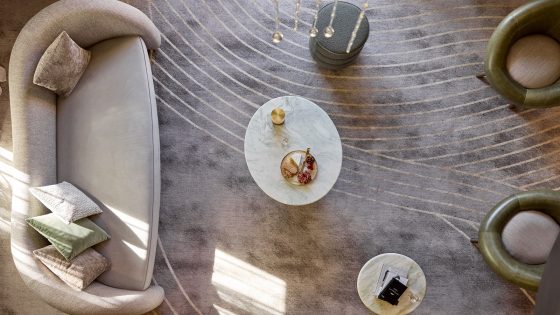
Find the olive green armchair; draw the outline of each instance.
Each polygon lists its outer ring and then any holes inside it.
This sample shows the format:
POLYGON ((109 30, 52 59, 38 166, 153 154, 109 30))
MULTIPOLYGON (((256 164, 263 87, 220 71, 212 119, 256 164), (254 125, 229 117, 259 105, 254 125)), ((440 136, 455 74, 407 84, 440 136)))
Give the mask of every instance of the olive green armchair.
MULTIPOLYGON (((507 66, 509 50, 520 38, 530 35, 542 35, 549 36, 549 42, 560 41, 560 0, 538 0, 526 4, 513 11, 500 23, 489 40, 485 62, 485 74, 478 75, 477 77, 492 86, 497 92, 517 105, 524 107, 549 107, 560 105, 560 80, 540 88, 528 88, 512 78, 507 66)), ((532 47, 537 53, 539 48, 532 47)))
POLYGON ((481 223, 479 231, 478 247, 485 260, 494 271, 503 278, 523 288, 533 291, 537 291, 544 268, 544 263, 540 264, 527 264, 520 261, 513 257, 506 249, 502 240, 502 233, 508 222, 517 214, 523 211, 530 210, 536 210, 550 216, 556 223, 560 221, 560 192, 545 190, 537 190, 535 191, 523 192, 512 195, 501 201, 488 213, 481 223))

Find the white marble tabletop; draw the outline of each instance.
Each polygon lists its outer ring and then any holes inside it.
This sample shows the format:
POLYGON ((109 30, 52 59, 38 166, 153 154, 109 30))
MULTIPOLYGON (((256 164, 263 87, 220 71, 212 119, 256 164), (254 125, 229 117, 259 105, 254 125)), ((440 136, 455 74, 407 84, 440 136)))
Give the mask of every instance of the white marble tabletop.
POLYGON ((335 183, 340 173, 342 162, 342 149, 340 137, 334 124, 327 114, 319 106, 304 98, 297 96, 285 96, 270 100, 259 108, 252 117, 247 128, 244 146, 245 158, 250 172, 257 185, 270 197, 282 203, 289 205, 303 205, 313 203, 326 195, 335 183), (292 185, 282 177, 280 169, 282 158, 289 152, 295 150, 305 150, 311 148, 310 152, 316 159, 318 166, 318 175, 310 184, 303 186, 292 185), (271 111, 278 106, 286 111, 285 123, 281 125, 274 125, 271 120, 271 111))
POLYGON ((357 288, 360 298, 366 307, 375 313, 385 315, 402 314, 406 314, 410 313, 419 306, 425 295, 426 291, 426 279, 422 270, 418 264, 410 258, 401 254, 391 253, 386 253, 374 257, 367 262, 362 268, 358 276, 357 283, 357 288), (375 295, 375 289, 384 263, 397 268, 408 271, 408 288, 400 298, 398 305, 392 305, 385 301, 378 299, 375 295))

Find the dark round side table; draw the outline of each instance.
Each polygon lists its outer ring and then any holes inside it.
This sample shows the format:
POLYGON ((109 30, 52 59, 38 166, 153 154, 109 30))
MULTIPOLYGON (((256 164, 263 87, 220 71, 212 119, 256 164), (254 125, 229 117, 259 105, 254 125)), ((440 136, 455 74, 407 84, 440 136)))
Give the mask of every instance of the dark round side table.
POLYGON ((359 28, 355 39, 350 51, 346 53, 347 46, 352 33, 361 11, 359 7, 347 2, 339 1, 336 10, 336 16, 333 22, 334 34, 331 38, 324 37, 324 29, 328 26, 334 3, 327 4, 320 9, 318 13, 317 25, 316 26, 320 33, 315 37, 310 37, 309 44, 310 52, 313 57, 320 67, 336 70, 344 68, 354 62, 367 41, 369 34, 369 23, 367 17, 364 16, 359 28))

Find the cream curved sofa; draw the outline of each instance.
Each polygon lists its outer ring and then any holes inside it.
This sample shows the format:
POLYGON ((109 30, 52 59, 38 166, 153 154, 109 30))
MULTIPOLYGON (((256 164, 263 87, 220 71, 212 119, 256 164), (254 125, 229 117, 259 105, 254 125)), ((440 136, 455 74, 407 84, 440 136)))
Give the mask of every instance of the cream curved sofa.
POLYGON ((157 240, 159 214, 160 178, 159 135, 152 78, 147 49, 157 49, 161 42, 160 33, 147 16, 133 7, 115 0, 62 0, 42 10, 24 26, 13 47, 9 68, 9 83, 13 138, 14 165, 18 172, 12 187, 11 249, 16 267, 27 286, 53 307, 70 314, 141 314, 156 308, 164 299, 163 289, 151 283, 157 240), (95 248, 112 261, 113 267, 83 291, 76 291, 66 285, 34 258, 32 251, 47 245, 46 241, 25 223, 25 219, 48 211, 27 192, 29 187, 54 184, 65 180, 71 182, 93 198, 105 211, 93 220, 105 229, 113 238, 95 248), (92 51, 91 63, 69 98, 58 98, 54 93, 31 83, 35 68, 44 51, 63 29, 80 45, 92 51))

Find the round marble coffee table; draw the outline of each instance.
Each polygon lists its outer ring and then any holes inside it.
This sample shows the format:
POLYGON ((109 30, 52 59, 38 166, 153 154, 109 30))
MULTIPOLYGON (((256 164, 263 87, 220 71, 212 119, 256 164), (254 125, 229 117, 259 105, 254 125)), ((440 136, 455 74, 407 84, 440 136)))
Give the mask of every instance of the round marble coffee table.
POLYGON ((269 100, 257 110, 249 122, 245 136, 244 151, 248 168, 257 185, 270 197, 284 204, 291 205, 304 205, 312 203, 324 197, 334 185, 340 173, 342 161, 342 149, 340 137, 334 124, 327 114, 318 106, 307 99, 297 96, 285 96, 269 100), (284 156, 289 152, 295 150, 305 150, 311 147, 311 153, 315 158, 318 164, 318 172, 316 178, 310 183, 304 186, 293 185, 284 179, 280 171, 280 164, 284 156), (286 113, 284 125, 274 125, 271 120, 271 111, 278 107, 283 108, 286 113))
POLYGON ((410 313, 416 309, 424 298, 426 291, 426 279, 422 270, 418 264, 410 258, 401 254, 391 253, 386 253, 374 257, 367 262, 362 268, 358 276, 357 283, 358 294, 365 306, 375 313, 384 315, 399 314, 406 314, 410 313), (408 288, 400 298, 398 305, 393 305, 375 297, 375 291, 382 267, 385 263, 399 269, 408 270, 408 288))

